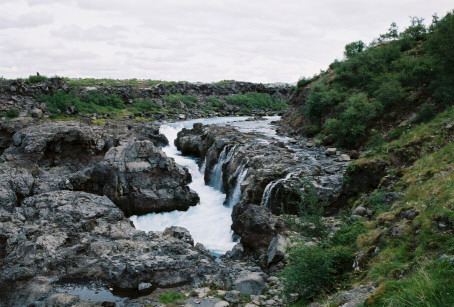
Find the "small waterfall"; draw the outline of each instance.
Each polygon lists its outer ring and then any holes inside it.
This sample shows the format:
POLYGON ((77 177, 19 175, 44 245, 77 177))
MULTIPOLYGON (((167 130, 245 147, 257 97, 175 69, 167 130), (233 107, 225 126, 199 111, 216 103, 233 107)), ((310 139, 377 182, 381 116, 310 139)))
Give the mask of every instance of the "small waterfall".
POLYGON ((229 162, 231 159, 234 153, 236 146, 231 147, 227 145, 223 148, 223 149, 219 157, 217 164, 214 166, 212 171, 210 175, 210 182, 211 186, 217 190, 222 191, 224 191, 223 186, 223 172, 222 168, 224 164, 229 162))
POLYGON ((248 169, 244 169, 244 165, 243 163, 236 173, 237 179, 236 177, 236 182, 235 187, 229 198, 227 205, 231 207, 239 202, 241 197, 241 184, 246 176, 248 171, 248 169))
POLYGON ((278 179, 269 183, 265 188, 264 192, 263 193, 261 202, 260 206, 265 206, 266 208, 271 209, 270 199, 272 194, 272 192, 276 185, 277 185, 282 182, 284 182, 291 178, 293 175, 297 173, 298 172, 291 172, 287 174, 285 178, 278 179))
POLYGON ((201 166, 200 167, 200 173, 203 174, 205 173, 206 167, 206 157, 205 157, 203 162, 201 166))

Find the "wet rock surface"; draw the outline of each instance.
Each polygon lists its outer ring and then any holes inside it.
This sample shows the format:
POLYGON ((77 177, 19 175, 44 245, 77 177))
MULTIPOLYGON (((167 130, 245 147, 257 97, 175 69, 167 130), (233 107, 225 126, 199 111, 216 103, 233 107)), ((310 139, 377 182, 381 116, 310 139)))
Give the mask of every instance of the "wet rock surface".
POLYGON ((149 283, 155 287, 161 287, 184 284, 197 284, 204 280, 204 275, 212 272, 215 265, 213 259, 209 252, 200 247, 194 247, 192 243, 160 232, 144 232, 136 230, 122 212, 108 198, 82 192, 66 191, 56 191, 26 198, 19 207, 15 208, 13 213, 6 216, 0 226, 0 232, 7 242, 2 246, 3 256, 1 282, 20 282, 38 276, 57 276, 61 278, 89 278, 101 280, 116 288, 137 290, 142 283, 149 283))
POLYGON ((253 249, 266 249, 273 238, 279 233, 285 230, 283 223, 276 216, 282 213, 297 214, 299 209, 297 203, 300 198, 297 189, 301 187, 303 178, 310 181, 314 186, 319 196, 332 203, 336 202, 342 191, 342 178, 345 172, 348 161, 343 155, 348 156, 340 150, 314 146, 305 139, 295 140, 287 142, 252 133, 242 133, 232 127, 227 126, 205 125, 198 124, 192 129, 185 129, 180 132, 175 143, 186 154, 198 156, 205 164, 205 179, 213 185, 219 185, 227 194, 227 204, 234 205, 232 216, 233 221, 232 228, 240 237, 244 247, 249 247, 253 249), (241 199, 233 197, 238 189, 241 193, 241 199), (214 178, 222 178, 222 182, 215 182, 214 178))
POLYGON ((177 210, 184 210, 198 203, 198 196, 186 186, 191 182, 190 174, 165 155, 157 145, 163 145, 165 137, 160 135, 156 126, 137 123, 131 130, 120 123, 114 123, 107 127, 91 126, 78 122, 28 122, 20 125, 4 121, 2 131, 9 131, 10 136, 9 147, 5 149, 0 158, 4 163, 0 164, 0 172, 4 175, 0 180, 0 199, 4 200, 3 205, 9 207, 27 197, 45 192, 64 189, 83 191, 100 195, 106 195, 128 215, 177 210), (156 136, 150 140, 146 140, 150 134, 156 136))

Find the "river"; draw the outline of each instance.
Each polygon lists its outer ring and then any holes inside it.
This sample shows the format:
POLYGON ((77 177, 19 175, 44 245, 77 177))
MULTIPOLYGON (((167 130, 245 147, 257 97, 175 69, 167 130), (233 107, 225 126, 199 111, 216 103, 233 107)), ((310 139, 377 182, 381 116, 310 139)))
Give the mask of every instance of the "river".
MULTIPOLYGON (((181 226, 189 230, 195 242, 200 242, 214 254, 220 255, 231 249, 235 244, 232 238, 231 226, 232 222, 231 215, 233 201, 228 206, 224 205, 227 196, 219 190, 205 183, 203 174, 199 168, 197 159, 183 156, 174 144, 178 132, 184 128, 192 128, 194 123, 226 125, 231 125, 243 132, 254 132, 266 136, 270 136, 280 140, 286 140, 277 136, 274 127, 269 124, 273 121, 281 118, 277 116, 265 117, 266 120, 246 121, 247 117, 227 117, 191 120, 174 123, 165 124, 160 127, 160 133, 164 134, 169 141, 169 145, 163 148, 163 151, 180 165, 188 168, 193 180, 189 187, 199 195, 200 199, 199 204, 184 211, 176 211, 161 213, 155 213, 138 216, 132 216, 131 219, 137 229, 145 231, 162 231, 169 226, 181 226)), ((259 136, 257 141, 267 142, 265 137, 261 140, 259 136)), ((237 190, 234 197, 240 198, 240 194, 237 190)))

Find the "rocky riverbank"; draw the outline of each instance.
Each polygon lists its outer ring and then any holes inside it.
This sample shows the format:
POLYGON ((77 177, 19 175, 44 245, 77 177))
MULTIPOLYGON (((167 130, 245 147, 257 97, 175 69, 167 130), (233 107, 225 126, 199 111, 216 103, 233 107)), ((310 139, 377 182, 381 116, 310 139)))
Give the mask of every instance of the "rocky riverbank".
MULTIPOLYGON (((245 295, 253 295, 256 301, 275 306, 284 304, 275 290, 272 295, 262 296, 264 292, 276 286, 276 280, 259 259, 247 257, 240 243, 219 262, 202 244, 195 244, 187 229, 174 226, 163 231, 144 232, 136 230, 127 215, 176 210, 184 210, 198 202, 198 196, 187 187, 191 180, 188 171, 166 156, 160 147, 167 143, 165 137, 159 134, 158 123, 144 123, 133 121, 111 121, 104 126, 88 125, 80 121, 46 121, 29 118, 21 118, 14 120, 0 121, 0 251, 1 287, 0 304, 7 306, 53 306, 68 305, 99 306, 102 302, 89 303, 71 290, 75 284, 85 288, 94 283, 103 289, 111 288, 114 293, 129 293, 117 303, 129 306, 139 306, 156 302, 155 290, 163 288, 192 289, 205 285, 228 290, 217 296, 234 305, 245 295), (70 286, 65 286, 66 293, 62 293, 62 285, 70 282, 70 286)), ((283 247, 281 240, 275 240, 264 255, 271 262, 282 261, 283 247)), ((235 181, 239 175, 226 172, 224 176, 229 184, 221 184, 228 192, 231 201, 237 189, 235 181)), ((245 145, 248 138, 252 142, 255 137, 238 134, 238 141, 245 145)), ((220 154, 224 149, 210 146, 207 151, 220 154)), ((225 128, 225 137, 233 139, 231 128, 225 128)), ((220 157, 213 156, 212 165, 220 157)), ((98 290, 86 290, 94 295, 98 290)), ((198 299, 205 300, 206 292, 198 299)), ((213 136, 221 131, 212 130, 213 136)))
MULTIPOLYGON (((233 222, 232 229, 240 236, 243 247, 255 250, 268 248, 271 240, 281 233, 285 233, 286 229, 278 215, 283 213, 290 214, 298 213, 298 207, 299 195, 297 189, 301 187, 303 178, 309 180, 315 187, 318 194, 333 204, 341 194, 343 184, 342 180, 350 157, 346 154, 337 150, 314 145, 307 139, 292 140, 287 142, 255 134, 241 133, 233 127, 195 124, 192 130, 183 129, 178 135, 176 144, 183 154, 200 157, 205 164, 205 179, 213 185, 217 185, 227 193, 227 204, 234 206, 232 216, 233 222)), ((262 252, 262 262, 266 263, 262 252)))

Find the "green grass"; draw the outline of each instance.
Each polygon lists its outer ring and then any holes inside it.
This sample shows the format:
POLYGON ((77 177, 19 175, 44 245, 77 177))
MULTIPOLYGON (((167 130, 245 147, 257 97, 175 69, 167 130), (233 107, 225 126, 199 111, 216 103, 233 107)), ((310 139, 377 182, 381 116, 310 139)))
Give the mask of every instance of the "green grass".
POLYGON ((175 304, 182 300, 183 300, 186 298, 184 294, 177 292, 170 292, 161 295, 158 300, 160 303, 167 304, 175 304))
POLYGON ((224 99, 226 103, 239 106, 242 108, 242 112, 249 112, 253 109, 264 110, 279 110, 288 108, 288 103, 282 101, 267 94, 263 93, 250 92, 245 94, 237 94, 229 96, 225 96, 224 99))
POLYGON ((38 83, 48 79, 46 76, 36 75, 30 75, 26 80, 25 78, 25 83, 30 84, 38 83))
POLYGON ((435 260, 424 263, 416 270, 412 274, 409 278, 399 281, 393 281, 385 284, 370 298, 366 302, 366 306, 406 306, 410 307, 415 306, 435 307, 444 306, 454 306, 454 266, 448 261, 435 260))

